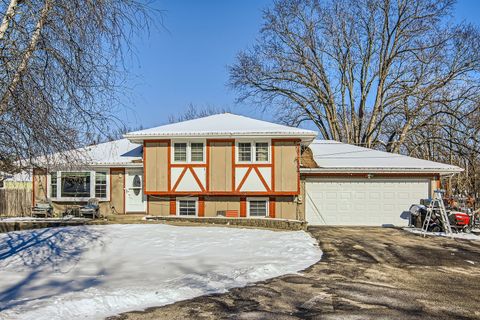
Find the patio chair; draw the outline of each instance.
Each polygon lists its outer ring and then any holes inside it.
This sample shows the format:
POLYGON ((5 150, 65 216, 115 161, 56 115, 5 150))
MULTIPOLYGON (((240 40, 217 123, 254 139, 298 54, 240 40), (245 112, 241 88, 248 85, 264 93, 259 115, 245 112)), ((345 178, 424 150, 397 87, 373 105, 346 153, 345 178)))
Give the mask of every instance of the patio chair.
POLYGON ((41 218, 48 218, 53 216, 53 207, 50 199, 48 199, 44 202, 39 202, 34 205, 31 210, 31 215, 32 217, 41 218))
POLYGON ((95 198, 92 198, 88 200, 87 204, 79 209, 80 216, 87 218, 95 219, 99 217, 99 199, 95 198))

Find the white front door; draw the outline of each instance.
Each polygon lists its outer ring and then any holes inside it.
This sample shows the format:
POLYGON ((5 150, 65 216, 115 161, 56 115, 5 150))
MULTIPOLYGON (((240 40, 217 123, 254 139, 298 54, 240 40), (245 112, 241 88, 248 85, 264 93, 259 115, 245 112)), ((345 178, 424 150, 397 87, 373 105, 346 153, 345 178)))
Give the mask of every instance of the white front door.
POLYGON ((127 169, 126 173, 125 188, 126 212, 146 212, 146 197, 143 192, 143 173, 142 169, 127 169))

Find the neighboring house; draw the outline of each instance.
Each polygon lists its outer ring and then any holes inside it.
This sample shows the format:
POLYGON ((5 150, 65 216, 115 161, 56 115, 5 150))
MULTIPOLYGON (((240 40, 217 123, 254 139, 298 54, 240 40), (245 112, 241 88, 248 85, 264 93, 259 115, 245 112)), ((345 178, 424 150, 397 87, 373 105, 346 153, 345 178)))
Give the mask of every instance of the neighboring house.
POLYGON ((25 189, 30 190, 32 187, 32 181, 30 172, 25 171, 20 173, 12 174, 5 173, 0 171, 0 189, 25 189))
POLYGON ((205 217, 225 215, 226 211, 237 213, 239 217, 261 217, 306 220, 311 224, 368 225, 406 225, 409 219, 401 216, 411 204, 428 197, 437 186, 441 175, 448 175, 461 171, 458 167, 367 149, 330 141, 314 140, 317 132, 285 126, 226 113, 129 133, 123 139, 80 149, 77 153, 85 155, 80 164, 58 165, 34 170, 33 201, 44 201, 46 197, 52 198, 56 211, 62 211, 67 206, 95 197, 101 199, 101 210, 103 214, 145 213, 151 215, 205 217))

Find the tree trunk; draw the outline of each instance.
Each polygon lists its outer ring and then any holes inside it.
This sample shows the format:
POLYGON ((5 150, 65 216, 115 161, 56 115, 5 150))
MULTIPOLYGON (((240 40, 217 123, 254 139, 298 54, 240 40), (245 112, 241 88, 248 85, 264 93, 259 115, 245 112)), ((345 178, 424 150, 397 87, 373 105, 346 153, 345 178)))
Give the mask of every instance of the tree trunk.
POLYGON ((29 44, 23 55, 22 59, 15 73, 12 78, 11 82, 7 89, 4 93, 2 98, 0 102, 0 115, 6 111, 9 101, 12 95, 20 81, 24 73, 27 69, 29 61, 35 51, 37 45, 40 38, 42 29, 47 19, 48 13, 51 8, 51 4, 52 0, 46 0, 41 12, 39 19, 36 25, 34 30, 29 44))
POLYGON ((18 4, 18 0, 11 0, 3 19, 2 23, 0 26, 0 40, 3 40, 5 33, 9 26, 11 21, 15 15, 17 6, 18 4))

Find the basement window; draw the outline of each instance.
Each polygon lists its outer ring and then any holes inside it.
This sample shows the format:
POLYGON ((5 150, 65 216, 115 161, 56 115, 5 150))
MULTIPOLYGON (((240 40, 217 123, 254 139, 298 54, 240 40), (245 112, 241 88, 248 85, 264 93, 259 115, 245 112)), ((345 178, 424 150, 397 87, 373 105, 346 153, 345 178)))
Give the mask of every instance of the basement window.
POLYGON ((177 199, 177 215, 182 216, 197 216, 197 199, 195 198, 179 198, 181 199, 177 199))
POLYGON ((268 199, 264 199, 255 198, 251 199, 247 199, 248 203, 248 215, 251 217, 265 217, 269 215, 268 212, 268 199))

